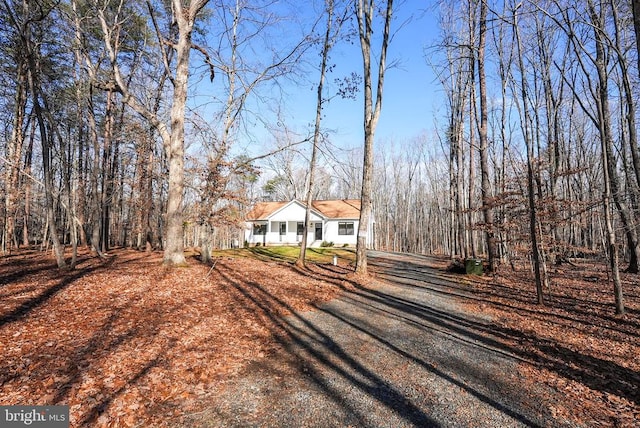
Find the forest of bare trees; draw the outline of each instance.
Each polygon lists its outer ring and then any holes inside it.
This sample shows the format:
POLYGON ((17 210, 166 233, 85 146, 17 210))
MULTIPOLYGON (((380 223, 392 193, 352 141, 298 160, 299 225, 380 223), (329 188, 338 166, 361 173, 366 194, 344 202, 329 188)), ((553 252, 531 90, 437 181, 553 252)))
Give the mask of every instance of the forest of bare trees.
POLYGON ((129 2, 75 1, 41 1, 2 1, 2 96, 3 128, 2 151, 2 250, 5 254, 22 245, 53 246, 60 268, 68 263, 63 256, 63 246, 89 246, 100 257, 112 246, 128 246, 140 249, 164 249, 166 264, 180 265, 184 262, 183 247, 206 241, 223 248, 237 238, 243 210, 252 202, 250 189, 259 174, 251 159, 230 150, 246 123, 263 120, 247 107, 253 95, 265 87, 256 97, 272 107, 281 100, 269 94, 281 79, 293 79, 305 63, 303 55, 314 43, 311 25, 308 33, 292 34, 288 43, 271 44, 268 39, 281 31, 280 22, 292 18, 266 1, 129 2), (215 95, 204 101, 208 110, 190 101, 202 94, 188 93, 197 81, 219 84, 215 95), (269 53, 256 59, 254 51, 261 49, 269 53))
MULTIPOLYGON (((380 37, 390 16, 389 56, 393 56, 393 34, 403 26, 391 17, 391 2, 325 2, 303 16, 308 20, 293 26, 301 31, 275 43, 285 21, 289 23, 297 14, 268 1, 240 0, 156 1, 3 1, 0 5, 0 92, 2 135, 0 142, 2 253, 27 245, 54 249, 60 267, 75 261, 64 257, 64 247, 90 246, 98 256, 115 246, 165 250, 165 263, 181 264, 184 246, 225 248, 241 240, 242 214, 258 199, 357 198, 371 198, 377 249, 486 258, 491 271, 525 265, 535 273, 539 304, 551 277, 549 266, 582 256, 607 260, 618 312, 625 311, 619 271, 639 272, 640 160, 636 122, 640 89, 640 6, 636 0, 560 0, 514 1, 463 0, 422 6, 414 14, 435 14, 440 24, 437 39, 425 47, 424 69, 435 72, 443 107, 438 117, 424 117, 424 129, 435 128, 407 140, 383 139, 347 149, 319 124, 308 135, 288 128, 277 115, 278 105, 287 101, 281 82, 302 82, 307 74, 320 75, 320 56, 329 43, 341 44, 327 17, 343 20, 344 40, 366 40, 368 28, 380 37), (257 125, 268 130, 272 144, 244 154, 239 148, 257 125), (217 95, 205 100, 198 90, 205 83, 217 86, 217 95), (316 149, 313 178, 309 177, 312 146, 316 149)), ((335 95, 348 98, 362 95, 369 104, 363 110, 374 130, 381 86, 372 95, 366 91, 384 80, 385 64, 375 53, 381 72, 358 68, 336 88, 319 91, 317 117, 335 95)), ((416 7, 412 2, 399 2, 394 9, 416 7)))
POLYGON ((635 122, 638 81, 636 37, 631 3, 614 1, 565 2, 554 0, 531 2, 463 2, 443 11, 441 39, 434 49, 446 52, 447 62, 431 64, 437 69, 448 100, 448 119, 440 134, 443 145, 448 151, 449 205, 451 209, 446 228, 451 233, 442 242, 443 252, 465 256, 481 253, 505 263, 524 257, 530 259, 534 270, 539 303, 543 303, 543 288, 549 281, 547 263, 562 263, 574 255, 608 258, 618 313, 624 311, 619 273, 620 269, 638 272, 638 242, 636 218, 638 214, 638 147, 635 122))

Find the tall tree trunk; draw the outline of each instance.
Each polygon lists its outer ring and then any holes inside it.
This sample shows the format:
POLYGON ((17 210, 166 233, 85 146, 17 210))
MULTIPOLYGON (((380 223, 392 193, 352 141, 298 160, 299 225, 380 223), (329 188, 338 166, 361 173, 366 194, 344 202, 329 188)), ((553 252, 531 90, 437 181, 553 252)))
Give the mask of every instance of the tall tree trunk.
POLYGON ((468 88, 469 79, 466 60, 455 57, 463 48, 457 47, 452 54, 448 52, 449 68, 449 85, 447 88, 447 81, 442 81, 446 88, 449 107, 449 119, 447 137, 449 145, 449 218, 450 226, 449 230, 450 252, 451 257, 460 256, 465 259, 468 254, 468 248, 466 236, 466 214, 464 210, 464 146, 464 126, 465 108, 468 95, 468 88))
POLYGON ((321 122, 323 102, 323 93, 325 77, 329 53, 331 46, 331 35, 333 22, 334 4, 334 0, 326 0, 325 4, 327 16, 327 20, 326 29, 323 42, 319 81, 318 83, 316 105, 316 115, 315 119, 312 152, 309 167, 309 177, 306 198, 305 217, 303 227, 303 233, 300 251, 296 264, 299 266, 305 266, 308 235, 310 227, 310 223, 312 204, 315 187, 315 177, 316 161, 321 131, 321 122))
POLYGON ((173 0, 173 5, 179 30, 178 41, 175 48, 177 61, 174 82, 173 102, 170 114, 171 128, 170 139, 166 147, 166 151, 169 169, 168 182, 168 193, 166 217, 166 243, 163 260, 165 264, 177 266, 186 264, 184 253, 184 239, 182 207, 184 188, 184 146, 185 112, 187 96, 189 71, 189 62, 191 47, 191 38, 195 15, 183 10, 181 1, 173 0))
MULTIPOLYGON (((87 246, 88 242, 86 234, 86 227, 87 221, 86 216, 87 186, 85 181, 88 175, 85 169, 88 165, 86 158, 85 146, 87 142, 84 125, 87 112, 86 94, 81 84, 76 84, 75 98, 77 106, 76 114, 76 118, 78 130, 77 137, 77 153, 76 176, 77 187, 75 200, 77 207, 80 207, 76 214, 79 228, 79 238, 81 246, 87 246)), ((75 64, 74 68, 75 72, 75 81, 80 82, 83 76, 82 67, 84 63, 83 59, 81 25, 76 0, 72 0, 70 4, 73 12, 74 24, 74 52, 75 64)))
POLYGON ((637 59, 638 67, 638 72, 640 76, 640 0, 631 0, 631 4, 632 8, 634 29, 636 42, 637 59))
POLYGON ((455 150, 456 166, 455 178, 456 194, 456 198, 455 203, 458 240, 457 245, 459 249, 459 253, 462 258, 467 258, 469 254, 469 246, 467 236, 468 232, 467 227, 466 215, 464 211, 465 207, 464 196, 464 164, 463 143, 464 111, 465 107, 464 98, 467 93, 466 88, 461 88, 460 92, 463 99, 458 109, 458 115, 456 127, 456 146, 455 150))
POLYGON ((62 173, 62 183, 64 190, 62 197, 65 201, 62 205, 66 205, 66 216, 69 232, 69 237, 72 248, 72 256, 69 265, 70 269, 75 269, 77 261, 77 250, 78 240, 76 216, 76 199, 74 196, 74 189, 73 178, 75 167, 75 151, 72 146, 72 138, 58 138, 61 153, 62 173))
MULTIPOLYGON (((588 7, 595 38, 596 57, 595 64, 598 76, 596 103, 598 111, 598 125, 602 149, 603 169, 605 176, 604 208, 610 264, 612 272, 616 313, 621 315, 625 313, 623 294, 618 262, 618 251, 613 223, 610 214, 610 198, 614 197, 614 201, 620 197, 619 192, 620 191, 613 152, 613 146, 611 138, 611 131, 609 106, 608 79, 605 48, 602 31, 604 31, 602 18, 603 10, 598 13, 590 0, 588 7)), ((617 205, 622 214, 620 201, 615 204, 617 205)))
MULTIPOLYGON (((508 151, 507 123, 508 105, 507 94, 513 51, 506 42, 507 27, 505 22, 499 24, 497 37, 495 41, 497 51, 500 52, 498 67, 500 79, 500 106, 499 135, 501 143, 500 184, 499 193, 505 197, 507 193, 507 183, 508 179, 506 171, 508 151)), ((508 210, 504 203, 500 208, 500 235, 499 239, 500 245, 500 257, 502 261, 509 261, 513 269, 514 266, 513 262, 510 258, 509 251, 510 232, 507 226, 508 216, 508 210)))
POLYGON ((476 146, 476 138, 475 133, 477 117, 476 74, 477 53, 476 46, 476 5, 478 0, 469 0, 467 4, 469 16, 467 21, 469 38, 467 46, 467 50, 470 82, 468 86, 469 94, 469 123, 468 132, 469 148, 468 152, 469 156, 467 207, 468 242, 469 248, 468 254, 473 258, 477 258, 477 251, 478 247, 476 243, 475 218, 474 214, 476 207, 476 162, 475 158, 476 146))
POLYGON ((53 245, 54 253, 58 267, 61 268, 67 267, 64 256, 64 249, 60 242, 58 234, 59 233, 56 221, 54 209, 54 196, 53 176, 51 164, 51 135, 47 130, 47 126, 40 100, 40 93, 38 79, 40 72, 38 65, 39 63, 36 58, 35 46, 31 40, 30 30, 27 23, 24 30, 25 34, 24 39, 26 43, 25 49, 28 60, 29 66, 28 80, 34 109, 38 123, 42 148, 42 156, 44 180, 45 194, 46 218, 50 229, 50 238, 53 245))
POLYGON ((93 101, 93 92, 91 87, 88 96, 88 112, 87 117, 91 142, 93 147, 93 160, 91 168, 91 175, 90 182, 92 199, 91 200, 91 247, 100 257, 104 257, 101 242, 101 225, 102 217, 101 210, 102 206, 101 201, 101 192, 99 187, 100 175, 100 148, 97 124, 95 116, 95 107, 93 101))
POLYGON ((76 194, 75 201, 76 207, 80 207, 76 212, 79 231, 79 243, 82 247, 87 246, 87 240, 85 228, 86 224, 86 212, 85 208, 86 198, 86 185, 85 180, 86 176, 85 165, 85 149, 84 114, 85 112, 82 94, 79 89, 77 93, 78 110, 77 117, 78 128, 77 151, 77 160, 75 166, 76 179, 75 194, 76 194))
POLYGON ((480 106, 480 117, 478 130, 479 134, 479 147, 481 182, 482 210, 483 214, 487 249, 488 255, 489 268, 492 272, 496 271, 498 263, 494 227, 494 212, 493 203, 491 195, 491 185, 489 176, 488 147, 488 110, 486 88, 485 57, 486 36, 487 26, 487 15, 488 9, 487 0, 480 0, 479 35, 478 55, 477 59, 480 106))
POLYGON ((364 152, 361 197, 361 207, 357 239, 356 258, 356 272, 360 274, 367 274, 367 244, 372 216, 373 149, 375 131, 381 110, 384 82, 384 77, 386 69, 386 54, 390 36, 390 27, 393 8, 393 0, 387 0, 386 5, 384 29, 380 52, 377 77, 377 87, 375 97, 375 106, 373 105, 371 52, 372 22, 375 18, 376 10, 373 0, 358 0, 356 4, 360 44, 363 58, 364 100, 364 152))
MULTIPOLYGON (((550 249, 550 257, 554 257, 557 262, 561 256, 559 245, 560 239, 559 214, 561 210, 558 203, 557 191, 558 173, 560 166, 560 141, 561 137, 560 124, 560 102, 562 98, 563 86, 555 90, 553 84, 551 73, 553 50, 551 39, 554 34, 539 17, 536 17, 536 37, 538 41, 538 50, 540 61, 540 77, 544 93, 547 145, 547 154, 549 173, 549 193, 551 209, 548 210, 550 215, 547 222, 552 243, 550 249)), ((566 73, 562 69, 560 73, 566 73)), ((536 115, 540 114, 536 110, 536 115)))
POLYGON ((33 155, 33 150, 35 135, 35 121, 31 121, 32 125, 32 129, 30 133, 29 142, 25 153, 24 168, 25 172, 24 176, 26 177, 24 187, 24 205, 23 218, 22 241, 24 246, 30 245, 29 236, 31 212, 31 200, 32 186, 31 175, 33 155))
MULTIPOLYGON (((192 34, 197 15, 207 4, 209 0, 195 0, 186 5, 180 0, 171 0, 172 12, 178 32, 178 40, 173 44, 176 54, 176 66, 173 78, 173 93, 169 128, 162 121, 155 112, 147 108, 130 93, 118 63, 119 46, 113 35, 113 29, 108 25, 105 12, 101 10, 97 11, 103 33, 103 37, 111 64, 117 89, 122 93, 123 101, 144 118, 158 131, 163 141, 169 171, 168 178, 168 190, 166 211, 166 242, 163 259, 165 265, 178 266, 186 264, 184 252, 183 209, 184 177, 184 141, 186 104, 188 92, 189 64, 192 34)), ((147 2, 150 13, 153 15, 152 4, 147 2)))
POLYGON ((145 192, 143 197, 144 203, 143 230, 145 231, 145 252, 151 252, 154 246, 154 229, 151 224, 153 201, 153 182, 154 178, 153 176, 154 170, 153 168, 155 156, 153 145, 153 139, 149 143, 151 146, 148 151, 148 166, 145 172, 146 172, 144 192, 145 192))
POLYGON ((101 171, 101 189, 99 207, 100 205, 100 230, 101 242, 100 246, 103 253, 105 253, 109 250, 110 240, 110 215, 112 202, 111 199, 111 192, 113 184, 113 178, 111 174, 111 165, 113 145, 113 135, 115 115, 113 98, 114 94, 112 90, 106 90, 106 102, 103 128, 102 160, 100 169, 101 171))
POLYGON ((197 13, 205 6, 208 0, 200 0, 192 2, 190 6, 184 9, 180 0, 172 0, 175 17, 178 24, 178 41, 175 47, 176 51, 176 69, 174 79, 174 88, 172 104, 170 115, 171 127, 170 139, 166 148, 169 167, 168 192, 166 218, 166 243, 163 260, 165 264, 176 266, 186 264, 183 243, 184 238, 182 205, 184 189, 184 146, 185 112, 187 96, 192 33, 197 13))
POLYGON ((19 187, 23 145, 25 136, 23 128, 26 116, 27 88, 28 83, 27 78, 28 66, 25 60, 22 52, 16 52, 16 77, 15 100, 13 123, 13 127, 9 141, 6 142, 5 196, 5 218, 2 243, 2 251, 5 253, 10 253, 12 247, 18 245, 15 227, 16 226, 17 202, 20 196, 20 189, 19 187))
POLYGON ((537 209, 535 197, 534 156, 534 151, 532 138, 530 128, 531 120, 529 114, 529 107, 528 85, 526 77, 527 70, 526 70, 523 58, 523 48, 519 30, 518 19, 518 11, 514 9, 513 29, 517 46, 518 64, 521 78, 520 85, 522 107, 521 116, 522 131, 526 146, 527 154, 527 196, 529 208, 529 229, 534 269, 537 303, 543 305, 544 301, 541 263, 545 263, 542 257, 541 257, 537 231, 538 221, 537 209))
MULTIPOLYGON (((622 97, 624 101, 623 116, 627 126, 628 136, 628 144, 633 166, 635 181, 634 183, 630 183, 629 190, 632 194, 632 198, 637 202, 640 198, 640 155, 638 147, 638 142, 635 116, 636 112, 635 100, 628 68, 627 59, 623 53, 624 51, 621 45, 620 25, 617 10, 617 6, 614 1, 610 1, 614 20, 616 52, 618 59, 617 64, 620 69, 620 78, 622 82, 622 97)), ((637 274, 640 270, 639 262, 640 250, 640 244, 634 219, 630 219, 632 223, 627 232, 627 238, 629 250, 629 264, 627 271, 637 274)))

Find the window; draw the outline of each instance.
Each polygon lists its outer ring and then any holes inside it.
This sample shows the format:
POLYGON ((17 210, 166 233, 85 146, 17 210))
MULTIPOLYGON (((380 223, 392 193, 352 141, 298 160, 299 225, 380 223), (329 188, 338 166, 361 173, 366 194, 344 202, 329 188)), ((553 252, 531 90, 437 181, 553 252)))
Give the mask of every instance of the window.
POLYGON ((266 224, 254 224, 253 227, 253 234, 256 235, 265 235, 267 227, 266 224))
POLYGON ((354 235, 354 223, 352 222, 339 222, 338 225, 338 235, 354 235))
POLYGON ((303 235, 304 227, 304 223, 302 222, 297 222, 297 235, 303 235))

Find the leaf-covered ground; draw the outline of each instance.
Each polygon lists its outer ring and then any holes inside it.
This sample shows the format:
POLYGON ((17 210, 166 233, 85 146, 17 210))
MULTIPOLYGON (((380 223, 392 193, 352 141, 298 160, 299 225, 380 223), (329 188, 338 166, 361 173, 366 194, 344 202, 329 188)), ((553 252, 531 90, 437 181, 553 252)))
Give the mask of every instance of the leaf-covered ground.
MULTIPOLYGON (((103 260, 83 254, 77 270, 57 270, 52 258, 34 250, 0 258, 0 404, 69 404, 73 426, 170 426, 183 415, 200 412, 221 386, 250 363, 266 358, 279 344, 271 310, 276 315, 312 309, 314 304, 331 299, 348 285, 349 267, 333 269, 335 276, 330 282, 321 280, 317 268, 302 272, 287 261, 237 257, 218 257, 214 270, 190 257, 188 267, 170 270, 161 266, 161 255, 119 249, 103 260), (274 305, 259 299, 265 292, 274 297, 274 305)), ((565 393, 570 398, 554 407, 559 414, 584 423, 603 426, 632 426, 640 417, 638 389, 640 382, 640 293, 637 276, 625 275, 625 291, 628 315, 615 317, 605 270, 590 266, 565 266, 554 272, 547 307, 536 306, 529 272, 507 272, 495 278, 463 279, 461 298, 470 310, 493 315, 495 331, 526 362, 520 366, 531 382, 544 382, 565 393)))
POLYGON ((245 258, 220 258, 212 270, 191 257, 188 267, 171 270, 161 266, 161 255, 119 249, 104 260, 83 255, 76 271, 59 271, 51 259, 35 251, 26 252, 0 259, 0 354, 2 358, 0 377, 0 404, 69 404, 73 426, 170 426, 172 418, 198 410, 206 396, 222 381, 236 373, 249 362, 265 358, 274 344, 269 318, 254 310, 252 301, 262 288, 285 303, 272 310, 282 311, 284 306, 296 311, 308 310, 311 304, 331 299, 341 287, 304 276, 290 265, 245 258))
POLYGON ((551 267, 549 288, 544 290, 545 306, 535 305, 536 295, 531 272, 525 267, 515 271, 506 268, 494 277, 465 277, 463 282, 473 297, 463 299, 468 310, 493 316, 494 333, 529 363, 521 364, 521 370, 530 383, 543 382, 562 392, 567 398, 563 403, 547 403, 560 416, 567 417, 588 426, 636 427, 640 420, 640 285, 640 274, 622 273, 626 310, 625 316, 616 316, 613 298, 613 286, 605 264, 584 261, 551 267))

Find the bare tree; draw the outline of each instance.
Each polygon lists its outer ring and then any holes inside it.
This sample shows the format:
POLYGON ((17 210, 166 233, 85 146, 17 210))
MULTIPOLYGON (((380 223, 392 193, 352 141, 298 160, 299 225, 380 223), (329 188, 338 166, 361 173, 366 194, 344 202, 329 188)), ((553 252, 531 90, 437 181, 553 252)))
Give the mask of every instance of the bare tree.
MULTIPOLYGON (((603 169, 605 176, 605 189, 604 200, 605 218, 608 242, 608 249, 613 278, 614 294, 617 315, 625 312, 622 288, 618 264, 618 251, 612 222, 609 216, 609 199, 613 193, 614 199, 616 194, 620 197, 619 192, 619 186, 613 156, 612 140, 609 109, 608 79, 604 35, 604 9, 601 4, 599 12, 591 0, 588 0, 588 10, 594 34, 596 55, 594 63, 597 71, 598 78, 596 102, 597 110, 597 121, 602 147, 603 169)), ((622 212, 619 201, 618 208, 622 212)))
MULTIPOLYGON (((627 147, 631 156, 632 168, 624 168, 627 173, 632 169, 635 180, 629 180, 628 191, 632 200, 637 204, 640 198, 640 152, 638 146, 637 128, 635 115, 636 109, 635 97, 633 91, 628 61, 625 54, 626 50, 623 46, 623 33, 619 16, 618 6, 615 1, 611 0, 610 5, 614 28, 614 40, 609 42, 610 48, 614 51, 617 58, 616 62, 620 71, 619 84, 622 102, 620 102, 622 122, 621 129, 626 127, 627 147)), ((638 259, 640 255, 640 241, 633 226, 627 235, 629 250, 629 264, 627 271, 637 274, 640 270, 640 264, 638 259)))
POLYGON ((633 17, 633 22, 636 41, 636 45, 638 68, 638 72, 640 76, 640 0, 631 0, 632 11, 633 17))
POLYGON ((537 303, 541 305, 544 304, 543 281, 541 270, 541 265, 545 263, 540 252, 538 233, 538 215, 536 203, 534 169, 534 153, 530 114, 527 75, 523 57, 523 45, 519 30, 518 13, 519 5, 513 11, 513 29, 516 43, 518 66, 520 74, 520 82, 521 108, 520 117, 523 136, 526 145, 527 155, 527 195, 529 210, 529 229, 533 258, 537 303))
POLYGON ((497 267, 497 249, 494 228, 494 211, 493 207, 494 203, 491 194, 491 185, 489 175, 488 148, 488 111, 486 87, 485 56, 487 25, 487 17, 488 9, 487 0, 480 0, 479 30, 478 49, 477 57, 480 106, 480 116, 478 124, 481 183, 482 209, 484 220, 484 224, 489 265, 490 271, 495 271, 497 267))
POLYGON ((28 65, 28 83, 34 110, 38 125, 42 150, 42 157, 45 194, 46 217, 50 230, 49 236, 52 243, 58 267, 62 268, 67 266, 64 255, 64 249, 59 237, 58 224, 56 220, 54 201, 54 195, 53 156, 52 149, 54 138, 52 134, 55 125, 48 109, 46 95, 41 87, 42 67, 41 56, 38 48, 39 44, 33 39, 32 26, 45 20, 53 9, 40 7, 34 11, 30 10, 29 5, 24 1, 21 20, 15 15, 11 15, 11 19, 15 26, 20 29, 20 34, 24 44, 24 52, 28 65))
POLYGON ((393 8, 393 0, 386 0, 384 11, 384 24, 377 67, 377 85, 375 93, 375 105, 374 100, 372 71, 374 71, 371 60, 372 54, 372 44, 373 24, 375 17, 376 9, 374 0, 356 0, 356 13, 357 17, 360 43, 363 60, 364 102, 364 152, 361 197, 361 208, 358 231, 356 255, 356 272, 360 274, 367 274, 367 240, 372 214, 373 148, 375 132, 382 106, 384 79, 386 68, 387 50, 390 39, 390 30, 393 8))
MULTIPOLYGON (((446 59, 444 64, 433 64, 446 93, 447 105, 447 123, 444 135, 444 144, 448 145, 449 161, 449 214, 451 226, 450 231, 451 257, 458 257, 466 258, 470 252, 468 235, 464 181, 465 177, 465 159, 464 140, 466 112, 469 103, 472 61, 474 57, 468 53, 472 35, 465 29, 460 29, 456 24, 458 7, 452 5, 443 10, 440 23, 442 34, 442 40, 435 50, 444 50, 446 59)), ((426 55, 428 62, 431 55, 426 55)))
POLYGON ((317 158, 321 136, 321 125, 322 111, 324 103, 324 85, 330 51, 334 43, 344 18, 339 18, 334 23, 335 5, 335 0, 325 0, 325 12, 327 16, 326 27, 322 43, 320 73, 318 82, 316 102, 316 112, 313 135, 312 149, 309 167, 306 199, 305 218, 303 225, 303 231, 300 252, 296 264, 299 266, 305 266, 307 243, 310 224, 312 204, 315 188, 315 179, 317 158))
MULTIPOLYGON (((209 0, 195 0, 184 6, 181 0, 172 0, 171 5, 174 21, 177 26, 177 40, 161 39, 160 44, 168 43, 175 49, 176 55, 175 71, 171 73, 170 79, 173 89, 169 126, 156 114, 139 101, 129 90, 118 60, 119 46, 119 36, 118 27, 122 18, 120 14, 122 2, 109 22, 105 10, 99 8, 98 12, 104 41, 112 67, 115 87, 122 95, 124 102, 157 129, 163 142, 169 168, 168 183, 168 195, 166 213, 166 243, 164 251, 164 264, 178 266, 186 263, 183 248, 183 224, 182 205, 184 189, 184 146, 186 103, 187 99, 190 57, 192 47, 192 34, 197 17, 207 4, 209 0)), ((169 63, 165 62, 166 68, 170 67, 169 63)))
MULTIPOLYGON (((19 182, 25 136, 24 129, 27 118, 26 108, 28 95, 28 63, 23 51, 24 43, 20 33, 27 30, 21 28, 18 22, 14 20, 14 26, 18 26, 14 33, 15 44, 11 55, 15 66, 15 86, 14 113, 11 134, 6 144, 5 165, 5 209, 4 228, 2 238, 2 253, 11 253, 12 247, 17 246, 16 223, 17 203, 20 191, 19 182)), ((10 8, 5 2, 4 7, 10 8)), ((9 13, 12 11, 8 10, 3 13, 9 13)))

